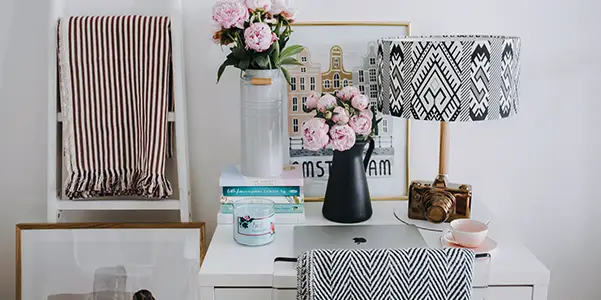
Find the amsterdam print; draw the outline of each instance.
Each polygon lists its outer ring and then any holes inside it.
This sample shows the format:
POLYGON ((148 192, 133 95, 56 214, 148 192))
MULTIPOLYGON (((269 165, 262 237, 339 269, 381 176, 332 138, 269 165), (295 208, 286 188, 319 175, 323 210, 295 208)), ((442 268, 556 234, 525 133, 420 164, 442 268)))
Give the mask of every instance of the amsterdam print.
MULTIPOLYGON (((302 168, 305 179, 305 197, 323 197, 333 156, 331 147, 317 151, 304 149, 301 129, 303 122, 313 117, 314 113, 304 113, 303 107, 311 93, 334 93, 347 86, 355 86, 370 99, 371 105, 377 107, 378 88, 377 79, 377 37, 406 35, 406 26, 337 26, 303 25, 293 27, 295 40, 291 42, 303 45, 304 49, 299 53, 297 59, 304 65, 288 67, 291 83, 288 88, 288 95, 286 121, 288 130, 287 139, 290 163, 302 168), (352 32, 352 34, 339 34, 339 32, 352 32)), ((406 153, 407 149, 406 121, 378 113, 377 118, 382 120, 378 125, 378 134, 374 137, 375 149, 366 171, 372 197, 398 197, 406 195, 406 153)))

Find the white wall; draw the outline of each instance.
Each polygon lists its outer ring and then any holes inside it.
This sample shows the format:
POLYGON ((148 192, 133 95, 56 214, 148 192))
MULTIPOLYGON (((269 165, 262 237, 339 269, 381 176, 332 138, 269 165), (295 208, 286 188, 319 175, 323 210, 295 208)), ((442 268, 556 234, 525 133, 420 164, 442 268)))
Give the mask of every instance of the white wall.
MULTIPOLYGON (((596 283, 601 276, 601 267, 598 217, 601 211, 598 206, 597 178, 601 160, 597 154, 601 149, 597 129, 601 124, 596 116, 601 107, 597 90, 601 82, 601 2, 594 0, 487 0, 423 0, 419 1, 369 0, 299 0, 301 21, 336 20, 413 21, 413 34, 492 33, 518 35, 523 39, 521 107, 520 114, 509 120, 477 124, 457 124, 452 127, 451 180, 474 184, 476 197, 485 202, 496 214, 496 221, 505 223, 552 271, 551 299, 601 299, 601 285, 596 283)), ((45 220, 46 64, 46 29, 49 1, 0 0, 0 190, 2 194, 0 212, 0 299, 14 299, 14 224, 20 222, 39 222, 45 220)), ((235 115, 238 102, 237 73, 229 69, 220 85, 215 84, 216 71, 225 54, 209 40, 210 9, 214 1, 185 0, 187 78, 191 161, 194 196, 193 209, 196 219, 208 222, 209 234, 213 231, 218 202, 218 177, 221 165, 239 161, 239 123, 231 118, 228 125, 223 123, 231 113, 235 115)), ((414 128, 412 171, 415 179, 431 179, 436 171, 437 124, 418 123, 414 128)), ((145 218, 153 220, 162 219, 156 214, 145 218)))

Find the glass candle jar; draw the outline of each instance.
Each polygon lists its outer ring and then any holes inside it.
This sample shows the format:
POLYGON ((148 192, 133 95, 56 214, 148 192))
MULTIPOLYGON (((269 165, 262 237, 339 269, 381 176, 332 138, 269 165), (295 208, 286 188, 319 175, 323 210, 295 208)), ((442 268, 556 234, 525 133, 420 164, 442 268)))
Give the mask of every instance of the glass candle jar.
POLYGON ((233 202, 233 236, 235 241, 241 245, 250 246, 262 246, 270 243, 274 240, 275 230, 275 203, 271 200, 260 198, 252 198, 248 199, 241 199, 233 202))

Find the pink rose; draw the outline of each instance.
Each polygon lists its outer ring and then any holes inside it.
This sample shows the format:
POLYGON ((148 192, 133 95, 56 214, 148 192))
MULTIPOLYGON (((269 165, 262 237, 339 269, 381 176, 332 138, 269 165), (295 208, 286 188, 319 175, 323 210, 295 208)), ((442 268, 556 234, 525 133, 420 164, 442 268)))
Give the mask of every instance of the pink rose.
POLYGON ((318 102, 321 97, 321 94, 317 92, 312 92, 308 97, 305 104, 306 108, 310 110, 317 108, 318 102))
POLYGON ((351 86, 347 86, 340 90, 337 95, 340 98, 344 101, 349 101, 355 97, 356 96, 361 94, 360 90, 358 88, 351 86))
POLYGON ((306 149, 314 151, 325 148, 328 144, 330 139, 328 135, 328 131, 329 127, 326 123, 325 119, 319 118, 312 118, 312 119, 305 121, 302 126, 304 145, 306 149))
POLYGON ((251 10, 253 11, 260 10, 267 11, 271 10, 272 6, 272 4, 271 0, 246 0, 245 2, 247 7, 251 10))
POLYGON ((293 0, 274 0, 272 8, 269 12, 273 15, 280 15, 289 20, 289 21, 293 21, 295 17, 296 11, 294 7, 293 6, 293 0))
POLYGON ((352 98, 351 103, 354 108, 359 110, 362 111, 366 109, 369 105, 369 100, 366 95, 359 94, 352 98))
POLYGON ((370 110, 366 110, 357 115, 353 115, 350 119, 349 124, 352 129, 358 134, 363 135, 370 135, 372 128, 372 122, 373 114, 370 110))
POLYGON ((276 34, 272 32, 270 27, 265 23, 260 22, 251 24, 244 32, 245 43, 246 45, 246 49, 252 49, 258 52, 263 52, 269 49, 273 43, 277 38, 276 34))
POLYGON ((333 112, 332 121, 336 123, 336 124, 343 125, 347 124, 349 121, 349 115, 346 109, 340 106, 338 106, 334 108, 333 112))
POLYGON ((221 25, 223 28, 228 29, 235 27, 242 29, 244 28, 244 24, 249 18, 249 13, 247 8, 241 0, 237 1, 229 0, 222 0, 217 2, 213 8, 213 20, 221 25))
POLYGON ((329 110, 334 108, 337 104, 336 98, 330 94, 326 94, 318 100, 317 107, 319 111, 324 113, 329 110))
POLYGON ((345 151, 353 147, 355 143, 356 139, 356 134, 354 130, 348 125, 335 125, 330 129, 331 143, 334 149, 340 151, 345 151))

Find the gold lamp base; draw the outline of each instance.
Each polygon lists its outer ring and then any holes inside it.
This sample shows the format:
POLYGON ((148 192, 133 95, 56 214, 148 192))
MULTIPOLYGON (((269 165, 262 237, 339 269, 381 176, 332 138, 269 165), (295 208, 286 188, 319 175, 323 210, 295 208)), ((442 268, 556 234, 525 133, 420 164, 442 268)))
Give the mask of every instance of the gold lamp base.
POLYGON ((455 219, 470 218, 471 214, 472 193, 472 189, 471 185, 449 183, 446 175, 448 171, 448 163, 447 163, 449 144, 449 135, 447 122, 441 122, 439 169, 439 174, 434 181, 413 181, 409 187, 408 200, 408 217, 412 219, 426 220, 433 223, 439 223, 450 222, 455 219))

